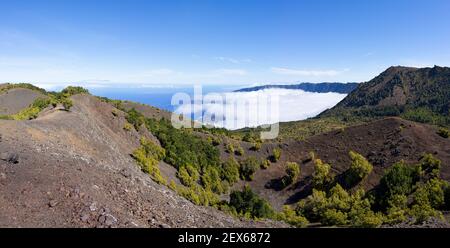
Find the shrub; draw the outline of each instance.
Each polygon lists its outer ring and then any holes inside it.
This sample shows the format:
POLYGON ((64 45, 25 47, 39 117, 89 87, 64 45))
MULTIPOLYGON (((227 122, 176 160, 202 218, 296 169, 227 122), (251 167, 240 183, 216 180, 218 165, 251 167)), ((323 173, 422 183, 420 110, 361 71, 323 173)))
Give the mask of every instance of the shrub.
POLYGON ((133 129, 133 125, 129 124, 131 123, 126 122, 124 125, 123 129, 127 131, 131 131, 133 129))
POLYGON ((284 208, 283 209, 282 212, 278 213, 276 217, 276 219, 283 221, 296 227, 302 228, 307 226, 309 222, 308 221, 305 217, 298 215, 295 210, 293 210, 290 206, 286 205, 282 207, 284 208))
POLYGON ((273 216, 274 212, 268 202, 261 198, 251 190, 249 186, 245 186, 242 192, 236 191, 232 192, 230 196, 230 200, 229 205, 236 209, 236 212, 241 215, 247 215, 254 218, 269 218, 273 216))
POLYGON ((203 172, 201 179, 202 185, 205 190, 220 194, 225 192, 220 176, 220 175, 216 168, 212 167, 206 167, 203 172))
POLYGON ((441 161, 437 159, 434 158, 432 154, 424 154, 420 161, 419 165, 422 172, 423 173, 426 175, 430 176, 432 178, 436 178, 439 176, 441 167, 441 161))
POLYGON ((305 199, 299 202, 297 210, 301 215, 305 216, 308 220, 320 222, 325 225, 351 225, 357 227, 376 227, 381 225, 383 220, 382 215, 371 210, 371 205, 369 199, 364 198, 365 194, 364 190, 358 190, 353 194, 351 195, 343 188, 338 184, 327 193, 319 190, 313 189, 313 193, 305 199))
POLYGON ((450 131, 448 129, 444 128, 440 128, 437 133, 439 135, 444 138, 449 138, 450 136, 450 131))
POLYGON ((183 166, 179 168, 177 175, 180 180, 180 182, 184 185, 188 187, 192 186, 198 182, 200 176, 196 168, 190 165, 186 165, 188 166, 183 166))
POLYGON ((265 159, 267 160, 262 160, 261 163, 261 168, 263 169, 267 169, 269 168, 271 164, 269 160, 265 159))
POLYGON ((283 187, 286 187, 297 181, 298 178, 300 174, 300 168, 298 164, 294 162, 289 162, 286 164, 286 168, 285 170, 286 174, 282 179, 282 183, 283 187))
POLYGON ((262 147, 262 143, 260 142, 255 142, 254 144, 253 142, 252 149, 254 151, 259 151, 262 147))
POLYGON ((223 180, 225 180, 232 184, 238 181, 239 179, 239 165, 237 161, 232 157, 230 156, 228 160, 222 165, 222 170, 223 180))
POLYGON ((324 224, 328 226, 341 225, 346 225, 348 221, 347 218, 347 214, 343 212, 336 209, 327 209, 324 213, 322 217, 322 224, 324 224))
POLYGON ((241 179, 249 181, 253 180, 253 174, 257 171, 260 166, 258 160, 256 159, 257 158, 252 156, 247 158, 241 162, 240 171, 240 175, 241 179))
POLYGON ((141 141, 141 147, 134 151, 132 155, 139 165, 144 172, 148 173, 153 180, 158 183, 162 184, 166 184, 166 180, 162 176, 160 173, 159 167, 158 165, 160 160, 164 157, 165 153, 164 149, 163 149, 152 142, 143 138, 141 141))
POLYGON ((230 154, 234 154, 235 152, 235 150, 233 144, 229 143, 226 145, 225 151, 230 154))
POLYGON ((72 106, 73 106, 73 102, 70 98, 66 97, 64 99, 63 97, 60 101, 64 108, 64 110, 69 111, 72 106))
POLYGON ((405 119, 417 122, 424 123, 436 124, 439 120, 439 116, 438 116, 428 108, 418 108, 414 109, 411 109, 406 111, 402 116, 405 119))
POLYGON ((383 215, 380 213, 376 213, 371 210, 371 205, 369 199, 364 198, 365 194, 364 190, 360 189, 350 196, 350 209, 348 212, 348 217, 350 226, 369 228, 376 227, 380 226, 383 222, 383 215))
POLYGON ((323 189, 326 185, 332 181, 332 178, 330 174, 331 167, 330 165, 323 162, 319 159, 315 159, 314 162, 314 167, 315 169, 312 178, 312 184, 314 188, 323 189))
POLYGON ((137 131, 145 122, 145 117, 139 112, 132 108, 131 110, 127 111, 127 115, 128 114, 126 118, 128 122, 132 124, 135 128, 137 131))
POLYGON ((415 175, 415 169, 405 164, 404 161, 400 161, 387 170, 384 175, 381 179, 380 184, 381 189, 386 192, 385 196, 400 195, 408 195, 412 191, 415 180, 416 182, 415 175))
POLYGON ((69 86, 67 87, 61 91, 62 94, 66 96, 70 96, 78 94, 89 94, 89 91, 86 89, 82 87, 76 86, 69 86))
POLYGON ((429 205, 433 208, 440 209, 444 208, 445 204, 445 191, 448 186, 448 183, 444 181, 439 179, 434 178, 419 186, 413 195, 414 199, 413 204, 424 205, 429 205))
POLYGON ((178 190, 177 189, 177 186, 175 182, 176 181, 170 180, 170 182, 168 186, 168 187, 174 191, 178 190))
POLYGON ((239 145, 238 145, 235 150, 235 154, 239 156, 245 155, 244 154, 244 149, 239 145))
POLYGON ((314 189, 313 190, 313 191, 311 195, 310 195, 305 199, 301 200, 298 204, 297 208, 297 212, 301 214, 299 215, 305 216, 308 220, 312 222, 316 222, 321 221, 321 219, 324 213, 328 207, 328 201, 327 197, 326 192, 314 189))
POLYGON ((207 138, 210 139, 210 141, 213 146, 217 146, 221 144, 221 142, 222 142, 220 138, 215 136, 211 137, 211 136, 207 138))
POLYGON ((203 168, 211 166, 217 168, 221 166, 219 149, 210 143, 187 131, 173 128, 170 122, 163 119, 159 120, 150 119, 146 119, 147 128, 154 134, 157 136, 162 145, 166 150, 165 162, 179 168, 183 166, 191 165, 195 167, 198 171, 202 171, 203 168))
POLYGON ((197 205, 210 206, 214 206, 218 204, 220 200, 218 196, 210 191, 204 189, 197 184, 195 184, 190 187, 178 187, 177 190, 179 194, 192 202, 197 205))
POLYGON ((280 159, 281 155, 281 149, 279 148, 274 148, 272 152, 272 156, 271 159, 273 162, 277 162, 280 159))
POLYGON ((439 219, 443 219, 443 216, 441 212, 434 209, 428 204, 423 205, 415 204, 410 208, 409 212, 408 210, 408 215, 414 218, 416 224, 420 224, 429 219, 433 217, 439 219))
POLYGON ((40 112, 44 109, 49 106, 51 102, 51 98, 38 98, 34 100, 34 101, 29 107, 22 110, 18 113, 9 117, 4 119, 24 120, 29 120, 37 118, 40 112))
POLYGON ((351 151, 349 153, 352 161, 349 169, 348 172, 346 180, 349 185, 353 184, 362 180, 368 176, 371 172, 373 168, 373 166, 361 155, 355 152, 351 151))
POLYGON ((113 109, 112 112, 111 112, 114 117, 117 117, 119 115, 119 111, 117 109, 113 109))

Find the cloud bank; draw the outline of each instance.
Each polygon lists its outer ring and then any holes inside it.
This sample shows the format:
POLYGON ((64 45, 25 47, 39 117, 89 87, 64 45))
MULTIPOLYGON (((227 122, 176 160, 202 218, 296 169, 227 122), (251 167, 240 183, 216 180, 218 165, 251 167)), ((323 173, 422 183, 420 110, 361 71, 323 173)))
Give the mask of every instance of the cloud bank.
POLYGON ((234 92, 219 94, 214 94, 206 95, 203 99, 203 105, 200 103, 182 105, 177 108, 175 112, 190 116, 194 116, 194 119, 201 121, 205 124, 210 124, 219 127, 223 127, 232 130, 248 127, 254 127, 266 124, 302 120, 315 116, 327 109, 332 107, 342 100, 347 95, 335 93, 313 93, 300 90, 276 89, 267 89, 263 90, 250 92, 234 92))

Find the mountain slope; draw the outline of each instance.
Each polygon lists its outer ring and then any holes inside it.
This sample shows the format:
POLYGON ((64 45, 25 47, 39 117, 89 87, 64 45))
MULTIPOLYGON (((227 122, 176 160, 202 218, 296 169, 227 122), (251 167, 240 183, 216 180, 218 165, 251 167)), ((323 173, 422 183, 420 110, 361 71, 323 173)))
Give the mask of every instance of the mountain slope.
POLYGON ((224 227, 278 226, 278 223, 266 222, 241 221, 212 208, 197 206, 167 188, 152 181, 147 174, 143 173, 129 154, 139 146, 139 138, 144 135, 152 139, 152 134, 145 130, 138 133, 133 129, 129 131, 124 130, 125 121, 125 113, 116 109, 110 104, 89 95, 76 95, 72 97, 73 105, 70 111, 64 111, 57 108, 43 111, 37 119, 29 121, 0 120, 0 226, 5 227, 172 227, 206 227, 211 226, 224 227))
POLYGON ((283 89, 293 89, 307 91, 305 92, 324 93, 334 92, 336 93, 347 94, 351 92, 358 87, 358 83, 299 83, 301 84, 283 85, 266 85, 240 89, 234 92, 248 92, 261 90, 266 89, 278 88, 283 89))
POLYGON ((314 152, 316 156, 332 166, 332 173, 337 176, 342 175, 350 166, 351 162, 348 154, 351 150, 360 153, 373 164, 374 169, 367 179, 360 184, 368 191, 376 186, 384 172, 396 162, 404 160, 408 163, 417 163, 423 153, 430 153, 442 161, 441 178, 450 181, 450 140, 443 138, 436 134, 436 129, 429 125, 417 123, 393 117, 380 120, 365 124, 350 127, 313 136, 303 141, 285 143, 281 144, 282 154, 279 161, 266 170, 258 171, 255 175, 253 181, 249 183, 254 190, 266 199, 270 201, 272 205, 279 209, 285 204, 292 204, 305 197, 311 193, 311 177, 314 171, 314 162, 308 159, 310 152, 314 152), (282 190, 269 186, 285 175, 285 166, 286 162, 297 162, 301 167, 301 175, 292 186, 282 190))
POLYGON ((391 67, 372 80, 362 84, 335 107, 321 114, 320 117, 339 116, 344 116, 350 119, 355 116, 360 117, 369 117, 398 116, 403 115, 412 119, 424 122, 441 124, 445 123, 449 123, 450 99, 450 68, 434 66, 436 67, 429 68, 391 67))

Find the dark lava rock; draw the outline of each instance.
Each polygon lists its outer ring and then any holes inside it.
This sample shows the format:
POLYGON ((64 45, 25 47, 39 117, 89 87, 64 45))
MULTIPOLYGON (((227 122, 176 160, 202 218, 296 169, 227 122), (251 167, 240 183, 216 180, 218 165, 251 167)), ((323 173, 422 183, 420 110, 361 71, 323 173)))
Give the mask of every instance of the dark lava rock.
POLYGON ((5 152, 0 154, 0 160, 2 160, 12 164, 16 164, 19 163, 19 155, 16 153, 5 152))
POLYGON ((131 176, 131 172, 130 170, 125 168, 126 169, 122 169, 120 172, 120 174, 126 178, 130 178, 131 176))

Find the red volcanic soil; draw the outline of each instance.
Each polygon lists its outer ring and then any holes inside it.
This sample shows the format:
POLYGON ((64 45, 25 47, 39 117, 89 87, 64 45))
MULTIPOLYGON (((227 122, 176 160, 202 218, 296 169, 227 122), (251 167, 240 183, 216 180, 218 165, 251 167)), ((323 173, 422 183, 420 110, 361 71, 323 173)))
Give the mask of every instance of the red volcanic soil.
POLYGON ((307 196, 311 191, 309 182, 314 169, 314 164, 309 158, 309 153, 314 152, 318 158, 332 165, 332 173, 337 176, 342 175, 350 166, 351 161, 348 154, 351 150, 359 153, 366 157, 374 166, 373 172, 360 184, 367 190, 371 189, 378 184, 384 170, 396 162, 403 160, 409 164, 417 163, 423 153, 430 153, 442 161, 441 178, 450 180, 450 139, 443 138, 436 134, 435 128, 431 126, 408 121, 398 118, 387 118, 385 119, 362 125, 350 127, 342 130, 334 131, 311 137, 305 141, 281 144, 282 154, 280 161, 266 170, 261 170, 256 173, 253 181, 248 183, 261 196, 270 201, 273 206, 279 209, 285 204, 292 204, 307 196), (297 162, 301 167, 301 176, 296 184, 285 189, 275 189, 271 185, 284 175, 284 166, 286 162, 297 162))

